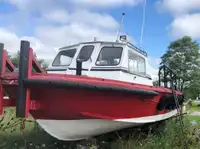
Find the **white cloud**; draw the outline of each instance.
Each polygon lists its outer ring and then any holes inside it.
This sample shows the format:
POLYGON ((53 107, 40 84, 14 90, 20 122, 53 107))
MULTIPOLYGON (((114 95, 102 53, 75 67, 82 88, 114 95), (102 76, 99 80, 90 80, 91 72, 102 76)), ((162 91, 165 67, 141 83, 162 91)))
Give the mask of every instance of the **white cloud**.
POLYGON ((14 33, 4 28, 0 28, 0 43, 4 43, 4 48, 10 51, 11 52, 16 52, 19 48, 19 44, 20 40, 18 36, 14 33))
POLYGON ((50 0, 33 0, 35 1, 29 0, 3 0, 6 2, 12 5, 17 7, 20 10, 26 12, 33 12, 31 11, 39 12, 48 10, 58 7, 59 1, 63 1, 61 0, 56 0, 58 1, 50 0))
MULTIPOLYGON (((68 45, 73 43, 90 40, 91 41, 95 36, 99 39, 107 40, 112 40, 116 39, 116 34, 118 23, 111 15, 104 13, 91 12, 91 11, 84 9, 80 10, 76 8, 69 9, 62 7, 64 3, 69 3, 69 1, 58 0, 56 3, 52 0, 42 0, 44 1, 35 0, 34 2, 30 0, 9 0, 9 3, 17 7, 18 11, 17 15, 18 21, 16 21, 16 14, 9 15, 9 20, 15 20, 15 26, 17 27, 23 25, 24 27, 26 26, 30 29, 32 29, 33 35, 24 37, 17 36, 23 32, 18 32, 15 27, 15 32, 11 32, 11 30, 2 30, 2 35, 6 34, 5 37, 10 36, 2 40, 9 47, 10 51, 18 51, 13 47, 19 47, 19 43, 22 38, 30 40, 33 46, 35 46, 35 51, 39 57, 47 58, 47 52, 49 53, 48 56, 52 56, 56 52, 52 49, 68 45), (19 15, 25 14, 35 20, 37 20, 37 24, 35 24, 30 28, 31 23, 30 23, 19 16, 19 15), (36 19, 34 15, 36 11, 37 15, 36 19), (24 21, 20 21, 21 18, 24 21)), ((2 21, 4 16, 1 16, 2 21)))
POLYGON ((33 47, 34 52, 36 52, 38 57, 41 58, 46 58, 44 59, 48 60, 52 59, 52 55, 53 57, 56 52, 52 47, 49 47, 41 43, 41 41, 35 37, 28 36, 24 36, 20 37, 15 34, 14 32, 4 28, 0 28, 0 43, 3 43, 4 45, 4 47, 11 55, 16 53, 20 48, 20 41, 23 40, 28 40, 30 42, 32 49, 33 47), (49 55, 45 54, 49 51, 50 54, 49 55))
POLYGON ((154 80, 158 80, 158 70, 161 60, 160 58, 148 56, 148 59, 147 72, 150 76, 151 74, 152 79, 154 80))
POLYGON ((49 12, 44 12, 42 15, 41 20, 43 20, 43 22, 48 21, 50 22, 49 25, 41 25, 36 27, 35 30, 35 36, 37 37, 45 44, 57 47, 84 41, 92 41, 96 36, 98 40, 107 40, 112 41, 116 40, 117 30, 119 24, 110 14, 92 12, 88 10, 75 10, 71 12, 65 10, 59 9, 61 10, 57 10, 47 13, 49 12), (56 23, 58 25, 53 25, 56 23))
POLYGON ((170 37, 171 37, 174 39, 179 38, 183 36, 191 36, 191 37, 196 39, 200 39, 200 32, 199 28, 200 24, 200 12, 199 14, 200 8, 200 0, 158 0, 157 3, 158 8, 160 11, 164 11, 171 12, 169 13, 173 16, 173 20, 171 23, 167 28, 167 29, 169 32, 170 37))
MULTIPOLYGON (((80 0, 78 4, 77 0, 72 2, 63 0, 59 0, 55 1, 51 0, 42 0, 44 1, 37 0, 33 1, 29 0, 8 0, 9 3, 18 8, 17 18, 15 14, 9 14, 9 20, 16 20, 12 23, 16 25, 13 31, 7 28, 0 28, 0 42, 5 43, 5 47, 12 53, 19 50, 20 45, 20 40, 23 39, 29 40, 31 42, 31 46, 37 54, 39 58, 49 59, 53 59, 56 53, 54 49, 71 44, 83 41, 92 41, 95 36, 99 40, 107 40, 112 41, 116 40, 117 30, 119 23, 110 15, 101 11, 97 11, 90 9, 84 6, 98 7, 100 8, 107 7, 130 6, 134 6, 138 4, 144 0, 111 0, 95 1, 80 0), (21 26, 20 22, 24 28, 27 26, 29 30, 32 29, 32 35, 27 36, 18 30, 16 29, 21 26), (32 27, 29 21, 29 17, 34 23, 32 27), (25 15, 22 22, 20 15, 25 15), (35 16, 32 14, 38 14, 35 16), (80 9, 78 8, 83 7, 80 9), (38 20, 35 22, 33 21, 38 20)), ((131 42, 135 43, 134 37, 129 37, 131 42)), ((150 72, 154 71, 153 67, 150 72)))
POLYGON ((153 67, 152 65, 148 64, 147 67, 147 74, 151 75, 153 81, 156 80, 158 80, 158 68, 153 67))
POLYGON ((66 23, 70 21, 70 15, 67 11, 60 9, 56 10, 55 10, 48 12, 46 12, 42 14, 44 18, 50 21, 61 23, 66 23))
POLYGON ((190 36, 196 39, 199 39, 200 37, 200 28, 199 30, 200 24, 200 13, 196 13, 194 14, 190 14, 182 15, 178 17, 176 17, 173 21, 170 26, 170 33, 172 37, 177 38, 187 35, 188 36, 190 36))
POLYGON ((47 20, 59 23, 63 23, 64 24, 72 22, 74 23, 85 24, 90 25, 107 29, 111 29, 112 30, 117 28, 119 24, 118 23, 113 17, 107 14, 103 13, 89 12, 91 11, 85 10, 76 10, 70 13, 68 11, 59 9, 60 10, 56 10, 48 12, 43 13, 44 18, 49 19, 47 20))
POLYGON ((143 2, 143 0, 97 0, 99 1, 93 0, 54 0, 34 0, 34 2, 31 0, 7 0, 9 1, 3 0, 6 2, 8 2, 13 5, 17 7, 22 10, 31 11, 37 10, 38 11, 43 11, 48 10, 51 8, 53 8, 54 10, 55 7, 60 8, 66 7, 69 5, 70 7, 67 8, 73 7, 71 8, 88 8, 92 9, 101 8, 112 8, 124 6, 128 6, 130 7, 135 6, 143 2))
POLYGON ((71 2, 72 3, 85 6, 86 7, 102 7, 100 8, 105 7, 103 8, 108 7, 112 7, 127 6, 133 6, 137 5, 143 1, 144 0, 97 0, 99 1, 93 0, 70 0, 71 2))
POLYGON ((177 15, 184 14, 198 10, 200 10, 200 0, 159 0, 158 2, 157 0, 157 5, 159 10, 162 11, 168 11, 172 13, 173 15, 177 15))
POLYGON ((48 44, 54 46, 64 46, 70 44, 72 44, 83 41, 91 41, 95 38, 93 37, 97 37, 98 40, 106 40, 113 41, 116 39, 116 35, 112 32, 105 31, 97 28, 81 24, 73 23, 74 24, 59 26, 58 27, 52 26, 42 26, 37 28, 36 31, 36 36, 40 38, 45 44, 48 44))
POLYGON ((150 56, 148 56, 148 58, 149 64, 153 66, 158 68, 160 64, 161 60, 161 58, 154 57, 150 56))

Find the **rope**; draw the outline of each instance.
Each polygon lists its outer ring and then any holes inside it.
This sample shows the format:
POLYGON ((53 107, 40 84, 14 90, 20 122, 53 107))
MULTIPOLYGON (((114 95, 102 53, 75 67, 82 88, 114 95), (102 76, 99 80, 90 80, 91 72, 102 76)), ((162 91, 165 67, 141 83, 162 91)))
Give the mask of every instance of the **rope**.
POLYGON ((144 30, 145 23, 146 15, 146 8, 147 2, 148 1, 144 0, 143 14, 143 15, 142 19, 143 17, 142 21, 141 32, 140 43, 140 47, 142 47, 143 38, 144 30))
POLYGON ((25 149, 27 149, 27 142, 25 138, 24 132, 25 128, 25 123, 26 119, 25 119, 21 122, 20 127, 20 131, 22 136, 24 140, 24 145, 25 149))

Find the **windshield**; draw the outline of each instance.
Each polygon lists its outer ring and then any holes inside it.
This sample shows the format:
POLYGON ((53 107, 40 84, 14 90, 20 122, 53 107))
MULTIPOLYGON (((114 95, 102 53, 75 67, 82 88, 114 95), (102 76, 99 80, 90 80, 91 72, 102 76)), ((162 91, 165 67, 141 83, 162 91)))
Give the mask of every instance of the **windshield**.
POLYGON ((53 66, 69 66, 71 63, 74 56, 76 52, 76 49, 69 49, 71 50, 60 51, 56 57, 52 65, 53 66))
POLYGON ((92 45, 86 45, 88 46, 83 46, 80 51, 78 57, 78 59, 81 59, 86 61, 90 59, 88 58, 90 58, 92 53, 94 49, 94 46, 92 45))
POLYGON ((114 66, 119 64, 120 62, 123 49, 122 47, 104 47, 102 48, 97 60, 96 65, 103 66, 114 66))

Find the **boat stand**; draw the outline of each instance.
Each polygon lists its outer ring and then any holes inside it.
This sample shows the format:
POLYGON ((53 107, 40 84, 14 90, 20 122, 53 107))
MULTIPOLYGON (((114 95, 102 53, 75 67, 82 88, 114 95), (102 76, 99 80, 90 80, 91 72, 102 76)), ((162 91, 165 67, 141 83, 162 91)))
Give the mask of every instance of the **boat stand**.
POLYGON ((30 79, 33 72, 36 73, 46 73, 46 71, 41 67, 39 63, 34 56, 33 51, 34 50, 30 47, 30 43, 27 41, 21 41, 20 54, 19 69, 18 73, 17 70, 8 57, 7 52, 4 48, 4 44, 0 43, 0 82, 1 80, 0 87, 0 114, 4 113, 3 112, 3 107, 11 107, 16 106, 16 117, 23 118, 27 118, 29 114, 28 114, 30 109, 35 110, 39 108, 39 103, 38 105, 36 101, 30 99, 30 90, 26 87, 24 81, 30 79))

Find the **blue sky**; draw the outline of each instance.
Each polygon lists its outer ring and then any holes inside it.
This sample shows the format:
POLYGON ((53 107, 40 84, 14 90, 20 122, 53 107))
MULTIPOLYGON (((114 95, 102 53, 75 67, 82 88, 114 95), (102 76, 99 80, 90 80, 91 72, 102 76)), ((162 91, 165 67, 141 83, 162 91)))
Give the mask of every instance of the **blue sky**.
MULTIPOLYGON (((126 12, 123 31, 128 33, 132 40, 139 44, 141 31, 142 15, 144 0, 103 0, 99 1, 93 0, 42 0, 44 1, 36 0, 0 0, 0 42, 5 43, 5 47, 12 53, 16 52, 19 47, 19 43, 21 39, 25 39, 29 40, 39 57, 50 59, 55 55, 55 48, 57 48, 71 43, 75 43, 84 40, 92 40, 95 35, 98 39, 113 40, 116 38, 116 33, 122 12, 126 12)), ((199 40, 200 36, 200 10, 200 0, 147 0, 145 28, 143 39, 143 49, 148 52, 150 64, 156 69, 158 66, 160 56, 167 50, 167 47, 171 41, 185 35, 191 35, 195 40, 199 40)))

